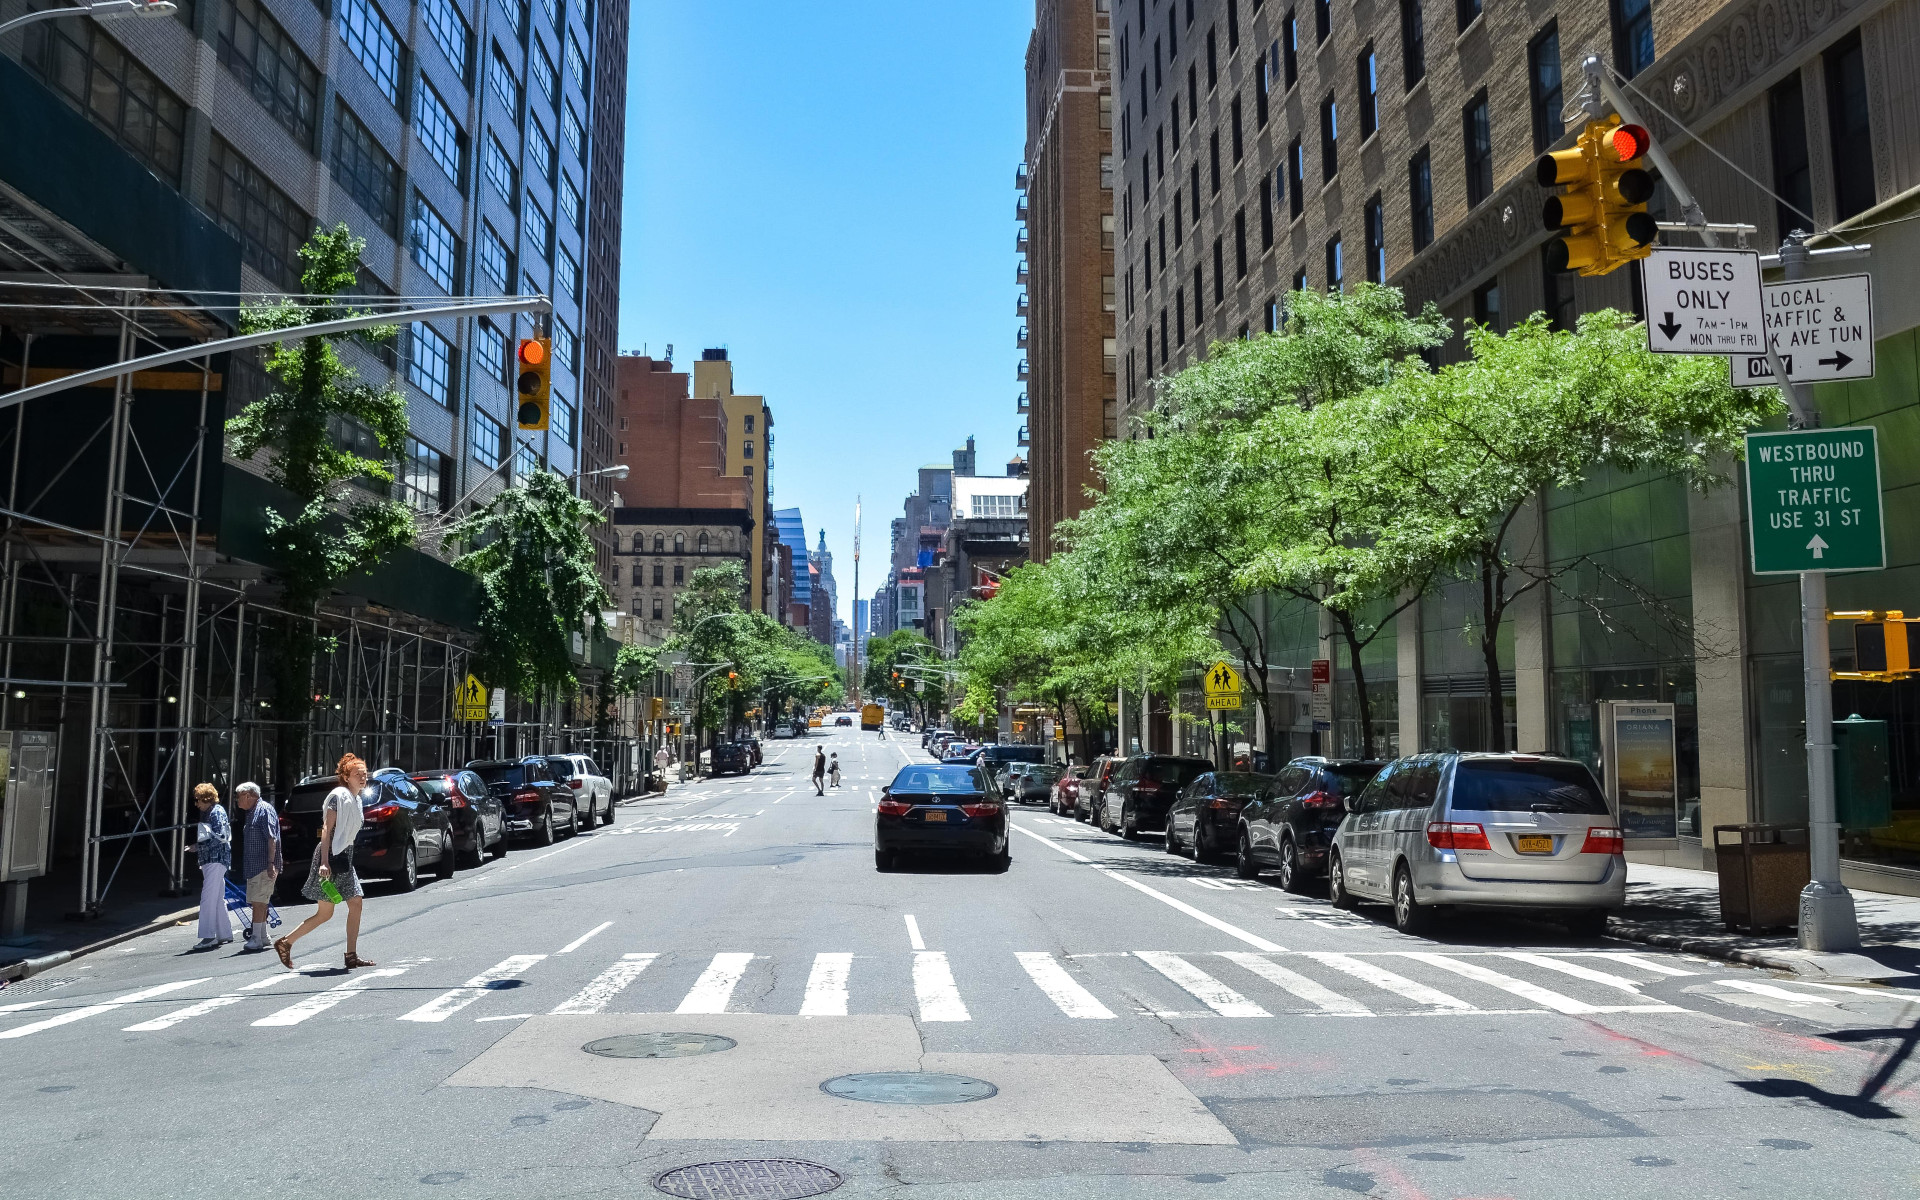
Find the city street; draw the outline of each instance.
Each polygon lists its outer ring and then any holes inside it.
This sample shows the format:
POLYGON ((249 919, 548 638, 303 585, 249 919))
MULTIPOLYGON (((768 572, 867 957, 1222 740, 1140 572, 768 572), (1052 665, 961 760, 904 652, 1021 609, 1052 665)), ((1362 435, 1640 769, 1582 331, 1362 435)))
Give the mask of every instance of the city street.
POLYGON ((267 954, 193 953, 190 926, 125 944, 0 993, 0 1116, 9 1128, 9 1193, 25 1196, 631 1196, 670 1169, 728 1159, 803 1158, 845 1176, 841 1194, 889 1192, 904 1183, 950 1196, 1368 1195, 1406 1197, 1770 1194, 1906 1196, 1920 1189, 1911 991, 1819 985, 1615 941, 1573 946, 1555 926, 1471 919, 1443 924, 1434 941, 1397 935, 1377 909, 1350 915, 1294 895, 1031 809, 1016 813, 1012 867, 1005 875, 917 863, 883 875, 869 853, 876 792, 905 761, 925 759, 914 738, 842 729, 768 743, 764 767, 621 807, 616 826, 504 858, 402 896, 370 883, 361 949, 375 969, 342 973, 340 920, 302 943, 292 975, 267 954), (948 1104, 879 1104, 829 1095, 820 1084, 851 1072, 941 1072, 989 1082, 998 1093, 948 1104), (677 1057, 606 1057, 581 1048, 604 1038, 659 1032, 731 1038, 732 1048, 677 1057), (845 786, 819 799, 805 777, 816 745, 848 765, 845 786))

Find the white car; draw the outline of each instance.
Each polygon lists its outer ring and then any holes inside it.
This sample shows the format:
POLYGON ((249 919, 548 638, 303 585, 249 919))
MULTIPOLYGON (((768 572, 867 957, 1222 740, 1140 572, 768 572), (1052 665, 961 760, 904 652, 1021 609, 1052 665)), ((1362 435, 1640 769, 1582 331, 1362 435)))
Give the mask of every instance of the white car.
POLYGON ((611 780, 603 775, 590 757, 581 754, 547 755, 546 760, 555 780, 572 790, 580 829, 591 829, 600 824, 612 825, 614 821, 614 800, 611 780))

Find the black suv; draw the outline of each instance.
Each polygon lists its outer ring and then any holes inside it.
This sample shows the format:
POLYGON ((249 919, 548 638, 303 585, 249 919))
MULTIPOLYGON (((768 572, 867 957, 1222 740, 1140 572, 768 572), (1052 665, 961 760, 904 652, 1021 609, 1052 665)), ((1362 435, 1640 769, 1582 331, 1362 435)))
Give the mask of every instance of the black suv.
MULTIPOLYGON (((398 768, 383 768, 372 772, 362 796, 363 824, 352 849, 356 874, 389 878, 399 891, 411 891, 418 885, 421 866, 432 865, 442 879, 452 877, 456 867, 456 842, 449 801, 424 792, 398 768)), ((305 881, 309 863, 323 826, 325 796, 341 784, 331 774, 308 777, 293 789, 282 808, 282 847, 287 869, 281 878, 297 886, 305 881)))
POLYGON ((1182 790, 1166 819, 1165 850, 1170 854, 1191 853, 1196 862, 1210 862, 1232 853, 1239 831, 1242 811, 1272 795, 1276 777, 1249 771, 1207 771, 1182 790))
POLYGON ((1117 831, 1130 840, 1137 839, 1141 832, 1163 829, 1170 809, 1179 792, 1202 773, 1212 770, 1213 764, 1206 759, 1154 754, 1132 756, 1108 781, 1101 808, 1102 827, 1111 832, 1117 831))
POLYGON ((467 763, 465 768, 478 774, 493 795, 499 798, 508 833, 528 834, 540 845, 551 845, 562 822, 568 836, 578 832, 579 819, 571 789, 555 781, 544 757, 531 755, 517 760, 478 760, 467 763))
POLYGON ((1296 892, 1307 879, 1324 875, 1334 833, 1344 816, 1346 799, 1358 795, 1385 765, 1382 761, 1305 757, 1294 759, 1278 772, 1270 795, 1242 809, 1236 853, 1236 872, 1242 879, 1253 879, 1265 868, 1277 869, 1281 888, 1296 892))
POLYGON ((728 773, 747 774, 751 771, 752 759, 750 748, 743 742, 723 742, 715 745, 710 752, 711 775, 715 777, 728 773))

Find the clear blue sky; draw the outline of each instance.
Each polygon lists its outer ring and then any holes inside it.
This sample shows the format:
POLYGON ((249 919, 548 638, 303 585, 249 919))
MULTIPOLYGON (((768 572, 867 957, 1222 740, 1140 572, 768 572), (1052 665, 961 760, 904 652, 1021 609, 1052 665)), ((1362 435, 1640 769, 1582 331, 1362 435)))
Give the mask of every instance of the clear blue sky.
POLYGON ((865 501, 861 590, 869 596, 885 575, 888 526, 924 463, 944 460, 970 433, 977 436, 983 473, 1003 471, 1022 418, 1016 414, 1014 171, 1024 146, 1024 53, 1034 13, 1033 0, 968 0, 958 5, 855 0, 800 4, 742 0, 635 0, 632 15, 619 349, 672 347, 683 370, 707 346, 729 349, 738 392, 765 395, 774 415, 774 504, 802 508, 811 545, 825 527, 840 589, 839 616, 851 618, 853 516, 856 493, 865 501))

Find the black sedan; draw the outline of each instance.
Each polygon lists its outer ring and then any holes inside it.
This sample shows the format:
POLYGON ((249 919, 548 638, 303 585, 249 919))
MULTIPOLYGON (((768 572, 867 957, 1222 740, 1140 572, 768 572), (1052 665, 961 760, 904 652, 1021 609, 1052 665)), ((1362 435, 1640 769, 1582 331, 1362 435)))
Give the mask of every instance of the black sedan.
POLYGON ((961 765, 913 765, 903 768, 882 792, 876 813, 875 858, 877 870, 890 871, 901 854, 962 855, 985 859, 994 871, 1006 871, 1010 861, 1010 833, 1005 804, 989 778, 981 768, 961 765))
POLYGON ((447 804, 457 844, 471 859, 472 865, 478 866, 490 853, 493 858, 505 857, 508 847, 508 836, 502 804, 477 774, 467 769, 414 773, 410 777, 423 793, 447 804))
MULTIPOLYGON (((456 841, 449 802, 423 792, 405 773, 394 767, 374 771, 362 796, 363 824, 353 846, 355 872, 363 876, 389 878, 399 891, 412 891, 419 883, 421 866, 433 866, 440 878, 451 878, 456 868, 456 841)), ((312 776, 294 788, 281 813, 284 858, 288 866, 283 878, 297 887, 306 880, 307 868, 323 826, 323 804, 327 794, 340 785, 334 775, 312 776)))
POLYGON ((530 835, 538 845, 551 845, 562 822, 569 836, 579 831, 579 820, 571 789, 555 781, 543 756, 528 756, 518 760, 477 760, 466 764, 467 769, 478 775, 501 804, 509 833, 530 835))
POLYGON ((1277 782, 1274 776, 1242 771, 1214 771, 1201 774, 1180 793, 1168 815, 1164 848, 1171 854, 1191 853, 1197 862, 1214 861, 1234 852, 1243 808, 1272 794, 1277 782))
POLYGON ((1275 869, 1282 889, 1297 892, 1308 879, 1324 875, 1334 832, 1344 816, 1346 799, 1359 794, 1385 764, 1379 761, 1303 757, 1292 760, 1276 776, 1271 796, 1249 804, 1242 812, 1236 850, 1236 873, 1243 879, 1254 879, 1263 869, 1275 869))
POLYGON ((751 749, 743 742, 723 742, 715 745, 710 753, 711 774, 716 777, 727 773, 746 774, 750 772, 752 765, 751 749))

